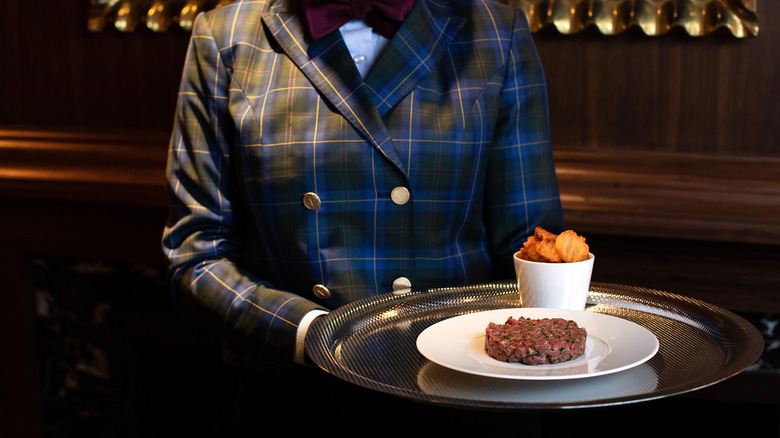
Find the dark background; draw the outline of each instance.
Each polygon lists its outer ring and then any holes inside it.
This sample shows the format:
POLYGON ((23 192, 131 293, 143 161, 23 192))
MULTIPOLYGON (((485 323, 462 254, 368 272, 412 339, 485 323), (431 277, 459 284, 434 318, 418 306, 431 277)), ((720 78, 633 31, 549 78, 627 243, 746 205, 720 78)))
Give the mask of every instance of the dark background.
MULTIPOLYGON (((180 318, 171 307, 163 280, 165 264, 158 244, 166 214, 162 173, 179 78, 188 39, 184 30, 90 33, 87 29, 88 0, 5 0, 0 8, 0 262, 0 298, 0 436, 141 436, 183 431, 197 434, 219 425, 210 407, 233 403, 239 391, 227 390, 234 378, 220 363, 218 341, 180 318)), ((766 334, 767 350, 761 360, 746 372, 706 390, 623 409, 566 413, 566 420, 595 423, 646 414, 667 419, 689 416, 701 426, 716 419, 719 430, 739 429, 755 436, 777 436, 779 412, 776 323, 780 311, 780 109, 779 105, 780 2, 759 0, 759 36, 738 39, 724 31, 694 38, 679 30, 651 38, 635 30, 607 37, 592 29, 568 36, 547 28, 534 36, 548 77, 553 143, 568 226, 583 233, 598 256, 593 281, 634 284, 702 299, 748 318, 766 334)))

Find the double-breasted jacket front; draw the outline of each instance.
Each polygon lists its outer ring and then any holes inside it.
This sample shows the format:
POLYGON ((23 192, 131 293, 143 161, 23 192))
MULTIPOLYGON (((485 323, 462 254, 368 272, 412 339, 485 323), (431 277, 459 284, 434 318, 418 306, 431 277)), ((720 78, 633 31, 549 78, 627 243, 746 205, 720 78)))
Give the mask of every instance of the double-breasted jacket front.
POLYGON ((402 287, 416 290, 512 278, 512 255, 537 225, 560 231, 562 218, 550 144, 545 80, 523 12, 488 0, 418 0, 407 19, 388 44, 365 79, 358 72, 338 31, 312 42, 304 34, 298 14, 283 1, 244 0, 197 16, 182 78, 167 168, 172 213, 164 232, 163 247, 169 258, 177 302, 224 327, 234 345, 248 345, 264 356, 290 354, 298 322, 311 308, 329 308, 402 287))

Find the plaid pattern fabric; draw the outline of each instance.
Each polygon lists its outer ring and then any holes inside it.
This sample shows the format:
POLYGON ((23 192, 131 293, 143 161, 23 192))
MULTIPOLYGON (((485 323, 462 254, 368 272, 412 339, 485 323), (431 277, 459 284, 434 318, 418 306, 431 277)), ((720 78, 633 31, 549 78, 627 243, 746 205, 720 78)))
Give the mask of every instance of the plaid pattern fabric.
POLYGON ((299 18, 282 3, 245 0, 200 15, 196 21, 183 74, 168 164, 171 212, 162 243, 170 260, 176 298, 182 305, 223 327, 234 345, 252 349, 242 353, 291 359, 295 330, 303 314, 316 307, 334 308, 352 301, 392 290, 392 282, 403 275, 416 290, 513 278, 512 254, 537 224, 558 232, 564 227, 550 147, 545 79, 523 13, 488 0, 419 1, 364 81, 359 74, 338 31, 312 43, 304 38, 299 18), (395 187, 408 188, 411 200, 399 206, 390 199, 395 187), (306 192, 315 192, 322 202, 318 209, 308 210, 301 201, 306 192), (317 283, 328 287, 331 297, 321 300, 311 292, 317 283))

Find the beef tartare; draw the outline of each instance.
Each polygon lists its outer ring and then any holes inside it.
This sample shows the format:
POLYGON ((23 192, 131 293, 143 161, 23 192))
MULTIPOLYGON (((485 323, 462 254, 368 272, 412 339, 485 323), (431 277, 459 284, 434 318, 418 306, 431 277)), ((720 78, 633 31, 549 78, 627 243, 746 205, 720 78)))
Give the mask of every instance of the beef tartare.
POLYGON ((486 329, 485 340, 485 351, 491 357, 502 362, 519 363, 528 365, 553 364, 569 361, 581 356, 585 351, 587 332, 585 328, 581 327, 574 321, 561 318, 551 318, 535 319, 523 318, 515 319, 510 316, 504 324, 498 324, 490 322, 486 329))

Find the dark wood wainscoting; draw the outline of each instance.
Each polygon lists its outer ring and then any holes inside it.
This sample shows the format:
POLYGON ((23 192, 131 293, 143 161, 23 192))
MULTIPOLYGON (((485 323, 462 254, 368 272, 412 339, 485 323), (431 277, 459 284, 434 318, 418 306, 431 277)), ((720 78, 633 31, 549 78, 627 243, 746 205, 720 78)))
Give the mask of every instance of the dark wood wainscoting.
MULTIPOLYGON (((604 149, 590 149, 555 147, 557 173, 567 221, 570 225, 583 233, 770 245, 780 244, 780 158, 713 155, 604 149)), ((3 198, 47 202, 78 202, 145 207, 165 207, 164 174, 168 132, 118 133, 43 131, 20 129, 0 131, 0 187, 3 198)))

